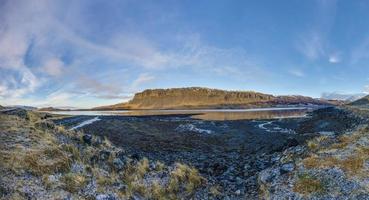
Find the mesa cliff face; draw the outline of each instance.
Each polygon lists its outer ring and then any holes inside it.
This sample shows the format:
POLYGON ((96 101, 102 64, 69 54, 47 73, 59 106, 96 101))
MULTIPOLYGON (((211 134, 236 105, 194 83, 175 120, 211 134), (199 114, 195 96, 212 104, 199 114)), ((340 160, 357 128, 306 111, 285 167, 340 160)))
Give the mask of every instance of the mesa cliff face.
POLYGON ((290 104, 324 104, 327 102, 320 101, 309 97, 297 96, 277 96, 249 91, 230 91, 196 87, 191 87, 189 88, 156 89, 150 89, 136 94, 132 100, 126 103, 122 103, 110 106, 99 107, 94 109, 206 109, 213 108, 211 109, 220 108, 243 108, 260 107, 271 106, 279 104, 289 105, 290 104))

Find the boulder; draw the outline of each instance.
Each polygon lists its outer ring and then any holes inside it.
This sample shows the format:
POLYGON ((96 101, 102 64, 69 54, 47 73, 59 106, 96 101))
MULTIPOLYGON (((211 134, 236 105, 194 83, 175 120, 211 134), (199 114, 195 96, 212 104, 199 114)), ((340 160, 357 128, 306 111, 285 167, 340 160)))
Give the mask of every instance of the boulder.
POLYGON ((280 173, 283 174, 288 173, 294 170, 295 168, 295 167, 294 163, 287 163, 283 164, 280 168, 280 173))
POLYGON ((131 158, 134 160, 139 161, 142 157, 137 153, 135 153, 131 155, 131 158))
POLYGON ((108 160, 108 159, 111 154, 111 152, 107 150, 101 150, 99 153, 99 160, 105 161, 108 160))
POLYGON ((115 158, 113 161, 114 170, 115 169, 118 171, 120 171, 124 169, 125 165, 125 163, 119 158, 115 158))
POLYGON ((263 171, 259 173, 259 182, 261 182, 263 184, 267 184, 273 181, 274 178, 280 175, 280 170, 277 168, 269 168, 265 170, 263 170, 263 171))
POLYGON ((93 138, 91 134, 84 134, 82 137, 83 142, 89 145, 91 145, 92 141, 93 138))

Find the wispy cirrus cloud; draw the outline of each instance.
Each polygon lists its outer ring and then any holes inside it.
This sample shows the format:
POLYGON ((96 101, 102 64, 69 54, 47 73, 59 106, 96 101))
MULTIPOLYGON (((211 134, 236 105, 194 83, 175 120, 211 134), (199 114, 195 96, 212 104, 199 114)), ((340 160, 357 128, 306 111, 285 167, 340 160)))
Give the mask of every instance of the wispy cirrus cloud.
POLYGON ((316 0, 315 3, 316 9, 314 15, 313 24, 306 30, 300 35, 296 43, 297 50, 309 60, 312 61, 316 61, 320 59, 324 59, 331 63, 336 63, 340 61, 336 52, 330 43, 328 37, 334 24, 337 10, 337 1, 333 0, 316 0))
POLYGON ((144 73, 140 74, 137 78, 132 84, 132 88, 135 89, 136 89, 143 84, 151 82, 151 81, 155 80, 155 76, 151 75, 147 73, 144 73))
POLYGON ((62 75, 65 67, 64 64, 64 62, 58 58, 52 58, 47 60, 46 60, 44 64, 41 68, 42 72, 43 72, 51 76, 58 76, 62 75))
POLYGON ((305 74, 302 70, 296 68, 288 70, 288 73, 294 76, 299 77, 300 77, 300 78, 305 76, 305 74))
POLYGON ((316 32, 311 32, 310 34, 302 36, 299 43, 297 47, 300 52, 306 57, 311 60, 315 60, 319 58, 324 55, 325 55, 325 45, 321 34, 316 32))

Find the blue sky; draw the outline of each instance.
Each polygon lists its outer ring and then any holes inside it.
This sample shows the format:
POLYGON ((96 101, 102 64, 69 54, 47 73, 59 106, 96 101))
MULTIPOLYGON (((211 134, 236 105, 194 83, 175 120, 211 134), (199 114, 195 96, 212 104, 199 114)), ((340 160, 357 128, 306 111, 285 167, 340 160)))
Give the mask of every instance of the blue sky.
POLYGON ((188 0, 149 1, 119 0, 50 1, 42 0, 26 1, 0 1, 0 105, 21 104, 40 106, 62 106, 85 107, 103 105, 127 101, 136 92, 149 88, 159 88, 199 86, 232 90, 251 90, 278 95, 298 94, 317 97, 326 92, 352 94, 369 92, 369 2, 364 0, 348 1, 320 0, 303 1, 297 0, 268 1, 188 0))

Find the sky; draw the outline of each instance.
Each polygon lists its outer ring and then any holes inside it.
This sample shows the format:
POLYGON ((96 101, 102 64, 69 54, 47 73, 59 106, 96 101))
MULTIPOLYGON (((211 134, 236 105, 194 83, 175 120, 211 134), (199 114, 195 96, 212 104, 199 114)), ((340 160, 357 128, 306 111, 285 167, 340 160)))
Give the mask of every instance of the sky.
POLYGON ((319 97, 323 94, 356 94, 369 92, 369 2, 364 0, 347 1, 323 0, 283 0, 279 1, 219 0, 139 0, 52 0, 0 0, 0 105, 27 105, 41 107, 51 106, 84 108, 117 103, 129 100, 134 93, 150 88, 164 88, 197 86, 233 90, 250 90, 277 95, 289 95, 296 94, 314 97, 319 97))

